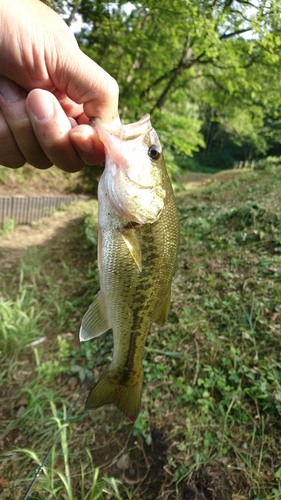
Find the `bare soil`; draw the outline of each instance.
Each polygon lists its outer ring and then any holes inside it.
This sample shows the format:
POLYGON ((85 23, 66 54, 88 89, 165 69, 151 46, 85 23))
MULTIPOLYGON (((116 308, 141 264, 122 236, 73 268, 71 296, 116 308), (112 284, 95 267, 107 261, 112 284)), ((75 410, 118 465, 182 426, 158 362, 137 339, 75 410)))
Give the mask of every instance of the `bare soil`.
POLYGON ((226 170, 220 172, 216 174, 208 174, 196 172, 188 172, 183 176, 176 176, 176 181, 181 183, 185 189, 190 189, 210 184, 214 182, 226 182, 229 180, 237 178, 241 173, 237 170, 226 170))
POLYGON ((31 225, 20 225, 12 232, 0 238, 0 268, 10 267, 12 263, 19 261, 23 256, 26 250, 32 246, 44 246, 49 244, 53 239, 57 233, 69 227, 70 234, 73 232, 76 220, 81 218, 81 213, 65 211, 58 211, 51 217, 47 217, 41 220, 40 223, 31 225))

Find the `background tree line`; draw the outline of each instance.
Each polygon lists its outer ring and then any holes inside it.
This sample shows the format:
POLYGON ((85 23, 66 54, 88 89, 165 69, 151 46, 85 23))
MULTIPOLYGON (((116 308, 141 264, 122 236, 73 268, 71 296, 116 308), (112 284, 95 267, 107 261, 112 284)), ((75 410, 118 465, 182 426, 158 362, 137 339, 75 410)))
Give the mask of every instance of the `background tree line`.
POLYGON ((281 47, 281 0, 149 0, 128 2, 123 0, 110 2, 101 0, 50 0, 49 4, 59 12, 70 26, 79 17, 81 23, 76 34, 80 47, 118 81, 120 88, 120 114, 123 121, 134 121, 147 112, 152 115, 153 124, 159 133, 166 149, 166 156, 170 168, 200 169, 204 166, 216 169, 232 167, 235 162, 255 159, 270 155, 281 155, 281 129, 280 125, 281 83, 280 53, 281 47))

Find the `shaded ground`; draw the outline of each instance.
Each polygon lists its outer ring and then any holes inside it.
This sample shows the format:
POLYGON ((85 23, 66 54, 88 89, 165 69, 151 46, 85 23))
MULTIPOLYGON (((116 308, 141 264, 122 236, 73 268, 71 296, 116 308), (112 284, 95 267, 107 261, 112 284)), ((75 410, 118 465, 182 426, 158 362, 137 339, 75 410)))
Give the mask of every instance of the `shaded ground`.
POLYGON ((73 212, 70 220, 69 212, 61 211, 56 212, 53 216, 42 219, 41 222, 30 225, 20 225, 12 232, 1 238, 0 243, 0 268, 7 268, 13 262, 15 262, 23 257, 24 253, 32 246, 49 245, 50 243, 57 233, 65 230, 65 234, 55 243, 56 247, 59 245, 65 245, 67 238, 77 231, 81 222, 81 211, 78 210, 73 212))
POLYGON ((0 166, 0 195, 33 195, 50 194, 54 195, 59 194, 65 194, 73 191, 79 182, 80 172, 71 174, 69 173, 63 172, 55 167, 45 170, 38 170, 27 164, 25 166, 15 170, 0 166))

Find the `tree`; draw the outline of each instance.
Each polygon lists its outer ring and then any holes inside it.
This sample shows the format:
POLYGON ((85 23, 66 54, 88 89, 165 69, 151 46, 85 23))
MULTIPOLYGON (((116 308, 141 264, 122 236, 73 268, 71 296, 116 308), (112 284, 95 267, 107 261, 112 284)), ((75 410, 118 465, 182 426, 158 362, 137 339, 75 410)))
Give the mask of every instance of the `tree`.
POLYGON ((260 134, 267 116, 276 111, 281 104, 279 57, 281 25, 280 4, 278 0, 260 0, 255 3, 245 0, 151 0, 126 2, 122 0, 109 3, 101 0, 64 1, 68 12, 78 11, 87 26, 76 35, 82 49, 117 79, 120 87, 120 110, 123 120, 129 121, 134 120, 147 112, 151 113, 156 127, 166 125, 166 137, 171 149, 183 154, 190 154, 202 145, 202 135, 197 123, 206 118, 206 108, 213 124, 215 120, 238 145, 247 144, 255 153, 264 153, 269 145, 261 140, 260 134), (187 131, 184 139, 183 132, 184 127, 187 131), (173 139, 177 134, 181 141, 173 139), (168 130, 173 138, 168 139, 168 130), (192 110, 189 120, 187 115, 192 110))

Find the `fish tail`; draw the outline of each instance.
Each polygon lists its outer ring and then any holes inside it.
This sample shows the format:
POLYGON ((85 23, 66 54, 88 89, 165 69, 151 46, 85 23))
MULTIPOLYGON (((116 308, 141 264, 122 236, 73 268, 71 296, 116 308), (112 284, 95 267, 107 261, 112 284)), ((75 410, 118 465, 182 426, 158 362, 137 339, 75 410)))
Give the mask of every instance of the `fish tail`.
POLYGON ((142 370, 137 383, 133 385, 126 385, 122 382, 122 378, 116 369, 108 369, 100 378, 94 386, 87 398, 85 405, 86 410, 100 407, 107 404, 113 404, 133 423, 136 419, 139 413, 141 401, 142 383, 143 375, 142 370))

